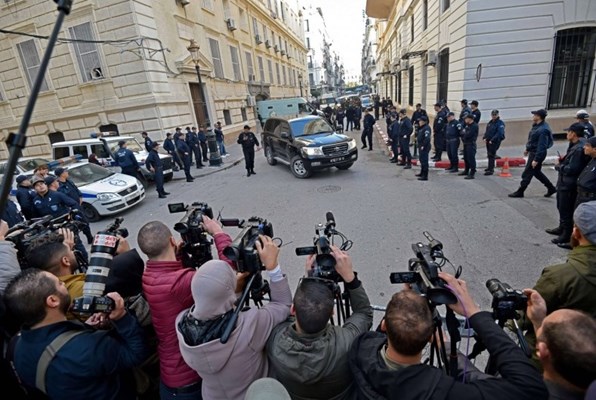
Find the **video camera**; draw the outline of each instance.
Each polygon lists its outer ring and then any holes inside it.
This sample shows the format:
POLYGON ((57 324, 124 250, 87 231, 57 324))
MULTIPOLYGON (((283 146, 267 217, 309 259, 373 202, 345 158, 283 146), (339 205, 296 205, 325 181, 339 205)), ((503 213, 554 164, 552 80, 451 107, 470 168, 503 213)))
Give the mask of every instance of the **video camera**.
POLYGON ((261 234, 273 238, 273 229, 272 224, 265 219, 254 216, 247 220, 231 219, 221 219, 222 226, 235 226, 241 228, 242 230, 229 246, 224 249, 223 253, 227 258, 236 263, 238 272, 246 272, 253 274, 265 270, 257 252, 255 245, 261 234))
POLYGON ((112 259, 116 254, 120 239, 119 236, 124 238, 128 236, 127 229, 119 227, 124 219, 118 216, 105 230, 101 231, 96 234, 91 247, 89 266, 86 273, 82 297, 74 299, 72 309, 73 313, 88 314, 92 314, 98 312, 110 313, 114 307, 114 301, 110 298, 104 295, 105 289, 111 266, 112 259))
POLYGON ((515 290, 508 284, 502 282, 494 277, 486 282, 486 286, 493 298, 492 301, 493 316, 495 320, 505 320, 512 319, 514 320, 519 318, 517 311, 524 311, 526 310, 528 298, 524 293, 519 290, 515 290))
MULTIPOLYGON (((439 278, 438 274, 441 270, 442 265, 447 261, 443 253, 443 246, 441 242, 433 238, 426 230, 423 234, 430 243, 426 244, 420 242, 412 244, 412 249, 417 257, 408 260, 408 268, 410 272, 395 272, 390 274, 390 280, 392 284, 401 284, 405 283, 410 284, 422 295, 428 298, 431 303, 435 305, 448 304, 453 304, 457 303, 457 298, 446 286, 445 281, 439 278)), ((458 278, 461 271, 461 266, 456 275, 458 278)))
POLYGON ((315 235, 313 239, 313 246, 299 247, 295 249, 296 255, 300 256, 316 254, 312 277, 327 279, 340 283, 343 279, 335 270, 336 261, 334 256, 331 253, 331 245, 335 236, 340 236, 342 239, 341 250, 349 250, 353 244, 345 236, 335 229, 336 224, 332 212, 326 212, 326 224, 315 224, 315 235))
POLYGON ((190 205, 184 205, 184 203, 176 203, 168 204, 169 213, 173 213, 186 212, 185 216, 178 222, 174 226, 174 230, 180 234, 183 241, 181 252, 182 262, 184 266, 198 268, 206 262, 213 259, 211 249, 213 242, 209 237, 202 224, 204 215, 212 219, 213 217, 213 211, 206 203, 194 202, 190 205))

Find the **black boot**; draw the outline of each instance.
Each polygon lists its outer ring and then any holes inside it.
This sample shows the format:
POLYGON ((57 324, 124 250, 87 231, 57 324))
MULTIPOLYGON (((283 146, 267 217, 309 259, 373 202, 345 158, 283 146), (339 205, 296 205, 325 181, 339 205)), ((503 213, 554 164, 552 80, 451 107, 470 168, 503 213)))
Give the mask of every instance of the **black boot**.
POLYGON ((465 170, 463 171, 457 174, 460 176, 467 176, 469 174, 469 170, 465 170))
POLYGON ((563 229, 562 226, 557 226, 559 227, 553 228, 545 229, 545 232, 552 235, 556 235, 558 236, 562 234, 563 233, 563 229))
POLYGON ((251 175, 251 171, 249 170, 247 170, 247 175, 245 176, 250 177, 251 175))
POLYGON ((253 175, 256 175, 256 171, 255 173, 254 169, 251 169, 250 173, 253 175))
POLYGON ((470 172, 467 176, 466 175, 464 179, 470 180, 471 179, 475 179, 475 171, 470 172))
POLYGON ((550 197, 557 192, 557 189, 553 186, 552 185, 549 187, 547 187, 547 193, 543 196, 546 197, 550 197))
POLYGON ((404 169, 411 169, 412 167, 411 163, 407 163, 404 167, 404 169))
POLYGON ((515 198, 523 198, 524 196, 524 194, 525 188, 521 188, 521 187, 516 191, 514 192, 509 194, 508 197, 515 198))

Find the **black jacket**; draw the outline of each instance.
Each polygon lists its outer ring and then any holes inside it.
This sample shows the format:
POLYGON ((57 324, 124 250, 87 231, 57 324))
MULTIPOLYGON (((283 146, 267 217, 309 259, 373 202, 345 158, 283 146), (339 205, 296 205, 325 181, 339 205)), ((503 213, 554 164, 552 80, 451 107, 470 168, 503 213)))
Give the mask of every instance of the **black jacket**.
POLYGON ((35 211, 33 204, 33 199, 36 193, 31 187, 20 186, 20 184, 17 188, 16 195, 17 200, 21 208, 21 211, 27 220, 28 220, 34 217, 35 211))
POLYGON ((459 140, 461 136, 461 134, 463 127, 461 123, 458 120, 454 119, 452 121, 447 123, 446 134, 447 141, 448 140, 459 140))
POLYGON ((156 150, 152 149, 149 153, 149 154, 145 162, 146 168, 149 170, 154 169, 154 172, 157 172, 159 170, 163 170, 163 164, 160 157, 159 156, 158 152, 156 150))
POLYGON ((589 159, 584 153, 583 149, 586 142, 582 137, 577 143, 573 145, 568 149, 566 154, 561 161, 555 168, 559 173, 557 185, 557 190, 568 190, 575 191, 577 187, 577 180, 580 174, 588 163, 589 159))
POLYGON ((577 181, 578 190, 591 193, 596 193, 596 158, 593 158, 586 166, 580 174, 577 181))
POLYGON ((376 121, 373 115, 369 114, 366 114, 363 121, 364 128, 367 132, 373 130, 373 127, 376 121))
POLYGON ((435 135, 440 134, 444 134, 445 132, 446 125, 447 119, 447 114, 448 112, 444 109, 446 108, 441 108, 436 115, 433 125, 433 131, 435 135))
POLYGON ((254 146, 260 146, 259 142, 257 138, 253 132, 242 132, 239 136, 237 142, 237 143, 242 145, 243 152, 244 151, 254 151, 254 146))
POLYGON ((525 356, 522 351, 494 321, 489 312, 480 312, 470 318, 471 326, 486 345, 489 352, 495 359, 498 370, 502 378, 479 379, 468 383, 461 383, 446 375, 442 370, 423 364, 406 367, 396 371, 389 370, 378 352, 386 343, 385 335, 375 332, 367 332, 356 339, 351 348, 349 363, 358 392, 358 399, 441 400, 499 400, 539 400, 548 398, 548 393, 540 374, 525 356))
POLYGON ((548 135, 552 134, 551 127, 544 121, 538 124, 533 124, 532 128, 529 133, 528 137, 528 141, 526 145, 526 150, 530 153, 535 153, 534 161, 543 162, 546 157, 548 148, 548 144, 549 140, 548 135))
POLYGON ((430 128, 427 123, 421 127, 419 127, 417 134, 417 145, 420 150, 421 151, 426 152, 430 152, 431 133, 430 128))
POLYGON ((478 128, 478 124, 474 123, 473 123, 469 125, 465 125, 462 131, 462 142, 469 145, 472 144, 476 144, 479 129, 478 128))
POLYGON ((413 127, 411 122, 409 118, 405 117, 400 120, 399 129, 399 138, 402 139, 409 139, 413 131, 413 127))
POLYGON ((495 119, 497 120, 492 120, 487 123, 486 130, 483 139, 494 144, 500 144, 505 138, 505 123, 499 118, 495 119))
POLYGON ((427 116, 427 114, 426 110, 422 109, 419 111, 414 111, 412 115, 412 121, 415 126, 418 126, 418 122, 421 117, 423 116, 427 116))

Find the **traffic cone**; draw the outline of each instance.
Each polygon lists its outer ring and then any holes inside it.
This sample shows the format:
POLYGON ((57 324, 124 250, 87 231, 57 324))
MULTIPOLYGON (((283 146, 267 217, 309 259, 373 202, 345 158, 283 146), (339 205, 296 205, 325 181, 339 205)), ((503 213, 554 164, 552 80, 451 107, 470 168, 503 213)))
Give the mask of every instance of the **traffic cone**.
POLYGON ((509 163, 508 158, 505 158, 503 164, 501 172, 499 175, 501 177, 512 177, 512 176, 509 170, 509 163))

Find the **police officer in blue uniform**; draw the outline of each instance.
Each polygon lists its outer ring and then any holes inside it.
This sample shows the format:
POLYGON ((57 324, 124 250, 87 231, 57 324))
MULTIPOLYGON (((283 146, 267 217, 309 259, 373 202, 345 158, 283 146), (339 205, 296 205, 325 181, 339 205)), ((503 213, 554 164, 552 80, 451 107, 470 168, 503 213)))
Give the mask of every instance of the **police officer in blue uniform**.
POLYGON ((417 135, 417 142, 419 150, 419 159, 421 167, 420 173, 416 175, 420 181, 428 181, 429 163, 429 155, 431 143, 431 131, 428 125, 428 117, 423 115, 418 119, 419 127, 417 135))
MULTIPOLYGON (((83 201, 83 196, 76 184, 69 179, 69 173, 67 169, 59 167, 54 170, 54 174, 57 178, 59 186, 57 189, 57 191, 66 195, 81 205, 83 201)), ((83 214, 81 214, 82 220, 87 223, 82 230, 83 233, 86 237, 89 244, 92 244, 94 237, 91 232, 90 227, 87 220, 83 214)))
POLYGON ((245 124, 244 130, 239 136, 236 142, 242 146, 243 154, 245 158, 245 167, 247 171, 247 177, 251 177, 249 176, 257 173, 254 172, 254 166, 255 146, 260 147, 259 141, 258 140, 254 133, 250 131, 250 126, 245 124))
POLYGON ((474 179, 476 171, 476 156, 477 146, 476 142, 478 137, 478 124, 475 123, 473 114, 469 113, 464 117, 465 125, 462 131, 462 141, 464 149, 464 161, 465 169, 457 175, 465 175, 465 179, 474 179))
POLYGON ((19 175, 16 179, 17 185, 16 195, 15 196, 21 208, 21 212, 27 220, 29 220, 34 217, 33 198, 36 194, 31 186, 31 182, 27 176, 23 175, 19 175))
POLYGON ((459 116, 459 120, 462 125, 466 124, 465 123, 464 119, 466 115, 470 114, 472 111, 470 107, 469 108, 467 99, 462 99, 460 102, 462 109, 459 116))
POLYGON ((159 198, 166 198, 166 195, 171 194, 164 190, 163 164, 159 155, 157 151, 160 144, 157 141, 152 143, 152 148, 145 162, 145 164, 148 170, 153 173, 157 193, 159 198))
POLYGON ((397 163, 399 159, 399 128, 400 122, 394 117, 390 117, 390 124, 388 128, 388 133, 390 141, 391 148, 393 156, 390 160, 391 163, 397 163))
POLYGON ((190 130, 190 127, 186 132, 185 141, 186 145, 189 147, 190 151, 189 155, 191 164, 192 165, 193 154, 194 154, 195 164, 197 169, 203 168, 202 160, 201 149, 198 137, 196 132, 190 130))
POLYGON ((470 111, 471 113, 474 117, 474 122, 477 124, 481 123, 480 122, 481 116, 481 112, 478 108, 479 103, 475 100, 474 100, 470 102, 470 111))
MULTIPOLYGON (((366 108, 365 111, 365 115, 363 121, 364 128, 361 136, 361 140, 363 144, 363 148, 366 148, 367 142, 368 140, 368 151, 373 151, 373 133, 375 121, 374 116, 369 113, 373 110, 366 108)), ((355 129, 360 130, 360 123, 358 119, 358 127, 355 129)))
POLYGON ((596 200, 596 135, 587 140, 584 146, 584 154, 592 159, 589 162, 580 174, 577 181, 577 197, 575 207, 582 203, 596 200))
POLYGON ((23 215, 18 209, 15 202, 14 203, 11 199, 7 200, 5 208, 2 214, 1 219, 6 222, 9 228, 11 228, 17 224, 25 221, 25 217, 23 215))
POLYGON ((123 174, 138 178, 138 172, 140 172, 140 168, 138 163, 135 157, 133 152, 127 149, 126 141, 122 140, 118 142, 119 148, 115 154, 115 160, 117 164, 121 169, 123 174))
POLYGON ((491 111, 491 120, 487 124, 485 133, 483 139, 486 145, 488 160, 488 165, 485 171, 484 175, 493 175, 494 171, 496 156, 501 143, 505 138, 505 123, 499 118, 499 111, 495 109, 491 111))
POLYGON ((164 141, 163 147, 170 156, 172 156, 174 163, 174 171, 178 171, 178 170, 183 168, 183 166, 179 156, 178 155, 177 151, 172 138, 172 134, 169 132, 166 133, 166 138, 164 141))
POLYGON ((144 141, 145 149, 146 147, 147 152, 149 152, 151 151, 153 142, 151 138, 150 139, 147 132, 142 132, 141 134, 144 141))
POLYGON ((399 118, 400 116, 399 124, 398 137, 400 153, 402 158, 401 163, 397 164, 404 166, 404 169, 411 169, 411 162, 412 158, 409 147, 410 139, 413 132, 413 126, 411 120, 407 116, 406 108, 399 111, 399 118))
POLYGON ((204 125, 201 125, 199 130, 200 131, 196 132, 196 127, 192 128, 193 132, 197 135, 198 141, 201 148, 203 162, 207 162, 209 161, 208 157, 208 153, 207 138, 206 129, 204 125))
POLYGON ((459 164, 458 149, 459 149, 461 133, 463 128, 462 124, 455 118, 455 114, 453 112, 449 112, 447 115, 446 139, 447 145, 447 152, 450 163, 450 166, 445 171, 452 173, 458 172, 459 164))
POLYGON ((441 161, 442 152, 444 151, 446 136, 445 138, 446 119, 448 111, 446 111, 445 107, 440 103, 436 103, 434 107, 437 114, 436 113, 435 119, 433 125, 433 142, 435 150, 435 153, 432 159, 434 161, 441 161))
POLYGON ((577 122, 581 123, 584 127, 585 132, 584 137, 584 138, 589 139, 589 138, 594 136, 595 134, 594 126, 592 124, 589 119, 589 115, 586 110, 579 110, 576 114, 577 122))
POLYGON ((183 133, 179 132, 174 135, 174 143, 183 163, 184 169, 185 174, 187 182, 193 182, 194 180, 190 173, 191 155, 190 156, 191 150, 183 139, 182 134, 183 133))

